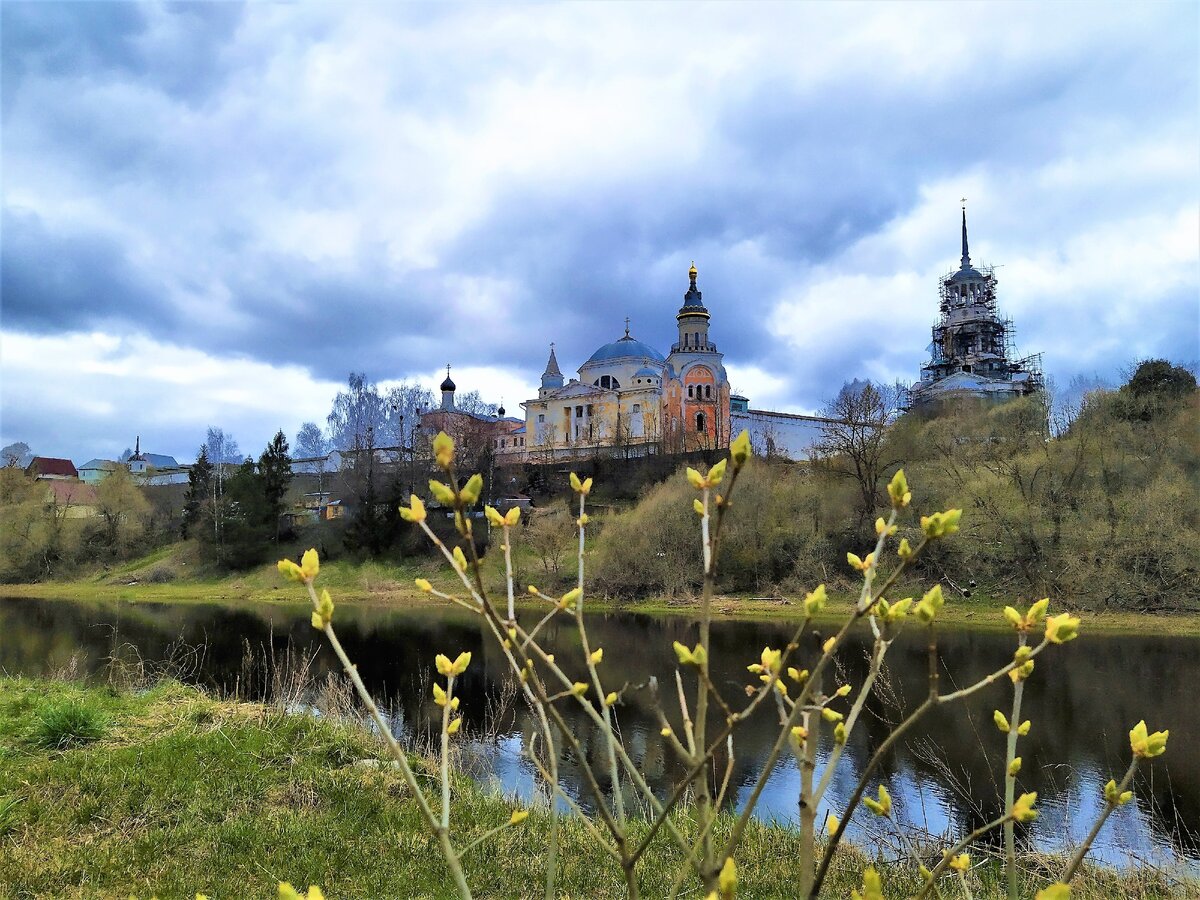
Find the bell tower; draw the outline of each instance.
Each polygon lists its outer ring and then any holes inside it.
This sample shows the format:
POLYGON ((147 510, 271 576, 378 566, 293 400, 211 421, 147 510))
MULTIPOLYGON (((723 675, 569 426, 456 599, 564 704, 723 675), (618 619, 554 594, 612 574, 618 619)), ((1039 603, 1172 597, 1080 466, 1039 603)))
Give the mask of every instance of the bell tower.
POLYGON ((715 350, 709 343, 708 334, 710 316, 702 301, 702 293, 697 286, 698 271, 693 262, 689 270, 690 287, 684 296, 684 303, 677 315, 679 341, 673 346, 672 351, 693 352, 715 350))

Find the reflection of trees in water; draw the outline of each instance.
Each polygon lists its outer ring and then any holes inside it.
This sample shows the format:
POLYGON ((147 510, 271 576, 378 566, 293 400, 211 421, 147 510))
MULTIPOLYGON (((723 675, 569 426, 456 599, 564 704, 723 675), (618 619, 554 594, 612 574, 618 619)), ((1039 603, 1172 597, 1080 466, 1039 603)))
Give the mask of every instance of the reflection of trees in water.
MULTIPOLYGON (((1174 750, 1143 770, 1137 800, 1158 833, 1196 849, 1196 835, 1186 835, 1179 824, 1200 821, 1200 718, 1192 690, 1200 670, 1192 639, 1091 636, 1045 653, 1026 689, 1022 716, 1034 722, 1032 733, 1021 741, 1021 789, 1036 790, 1045 802, 1098 790, 1105 780, 1128 765, 1128 728, 1143 717, 1153 728, 1170 727, 1174 750)), ((85 603, 0 599, 0 670, 37 675, 59 669, 79 655, 84 673, 94 673, 126 643, 148 660, 163 660, 180 643, 205 646, 200 683, 252 697, 257 685, 245 682, 245 650, 297 648, 317 679, 339 668, 308 623, 302 607, 262 606, 251 611, 204 605, 85 603)), ((511 723, 487 723, 488 698, 497 698, 508 675, 502 654, 470 614, 447 610, 388 612, 346 604, 338 609, 339 635, 370 688, 419 731, 439 714, 427 691, 435 654, 471 650, 476 661, 459 682, 467 728, 519 733, 525 748, 535 730, 530 713, 518 704, 511 723)), ((910 788, 892 792, 907 797, 935 795, 947 811, 953 831, 964 832, 999 814, 1004 742, 991 721, 992 709, 1008 710, 1012 697, 1006 680, 960 705, 934 710, 883 763, 880 778, 910 788)), ((678 727, 680 718, 675 698, 673 640, 695 643, 697 626, 681 619, 599 614, 588 619, 592 644, 606 650, 600 670, 607 690, 629 685, 616 712, 631 756, 661 797, 683 778, 683 768, 660 737, 647 683, 656 677, 669 720, 678 727)), ((898 640, 889 653, 885 699, 871 698, 829 792, 835 808, 847 797, 869 755, 903 714, 921 702, 927 690, 924 642, 915 636, 898 640)), ((782 646, 792 629, 772 623, 714 623, 711 659, 714 680, 736 709, 753 677, 744 669, 766 644, 782 646)), ((956 632, 939 636, 943 691, 973 682, 1009 660, 1015 642, 1011 633, 956 632)), ((773 710, 766 703, 736 734, 730 804, 746 797, 778 732, 773 710)), ((610 790, 600 734, 572 701, 559 704, 600 784, 610 790)), ((565 617, 546 629, 544 643, 571 677, 583 679, 575 622, 565 617)), ((840 678, 859 685, 867 670, 866 632, 842 654, 840 678)), ((586 802, 587 790, 579 760, 563 757, 559 768, 566 789, 586 802)), ((795 815, 794 797, 785 807, 765 811, 786 819, 795 815)), ((924 812, 897 804, 903 814, 923 825, 924 812)), ((719 755, 712 774, 715 783, 723 773, 726 759, 719 755)), ((805 649, 816 656, 818 636, 805 649)))

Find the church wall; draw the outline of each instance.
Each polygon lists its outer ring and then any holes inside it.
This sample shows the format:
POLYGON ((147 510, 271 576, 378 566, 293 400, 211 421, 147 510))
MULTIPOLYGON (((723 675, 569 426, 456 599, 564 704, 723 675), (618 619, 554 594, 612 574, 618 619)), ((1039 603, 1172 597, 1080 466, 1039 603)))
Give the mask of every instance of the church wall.
POLYGON ((781 457, 797 461, 812 458, 812 448, 821 440, 823 419, 819 418, 759 410, 750 410, 743 412, 734 411, 730 417, 733 435, 745 430, 749 432, 753 451, 756 455, 781 457))

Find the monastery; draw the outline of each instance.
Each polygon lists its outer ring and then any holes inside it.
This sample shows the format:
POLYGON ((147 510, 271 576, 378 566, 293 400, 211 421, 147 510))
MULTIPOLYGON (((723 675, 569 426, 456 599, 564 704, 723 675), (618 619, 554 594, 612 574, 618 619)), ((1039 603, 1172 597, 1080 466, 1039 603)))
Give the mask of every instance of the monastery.
MULTIPOLYGON (((598 347, 577 370, 578 378, 565 378, 552 343, 537 395, 522 403, 523 417, 509 417, 501 406, 497 416, 483 416, 455 409, 455 385, 448 373, 441 385, 442 406, 422 416, 421 433, 431 436, 441 429, 479 449, 490 449, 497 464, 541 463, 598 456, 638 456, 724 448, 742 429, 748 430, 755 454, 800 460, 809 457, 828 419, 751 408, 748 398, 732 393, 721 353, 710 334, 711 316, 698 285, 694 262, 688 272, 689 285, 676 315, 678 338, 665 354, 631 335, 627 318, 623 337, 598 347)), ((995 272, 991 267, 970 265, 965 208, 962 219, 962 252, 960 269, 939 279, 940 320, 933 328, 931 358, 910 390, 909 406, 920 408, 947 398, 963 396, 998 402, 1041 389, 1040 354, 1013 361, 1012 322, 997 313, 995 272)))

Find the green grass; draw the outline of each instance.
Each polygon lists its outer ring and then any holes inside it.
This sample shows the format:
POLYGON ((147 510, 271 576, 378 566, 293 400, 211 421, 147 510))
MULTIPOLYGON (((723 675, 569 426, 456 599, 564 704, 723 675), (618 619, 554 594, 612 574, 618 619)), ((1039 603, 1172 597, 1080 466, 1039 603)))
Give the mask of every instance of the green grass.
MULTIPOLYGON (((413 799, 395 771, 354 765, 356 760, 378 758, 381 746, 366 732, 345 724, 291 715, 257 705, 224 703, 172 682, 138 695, 57 682, 0 679, 0 854, 0 897, 191 897, 199 890, 213 898, 274 897, 277 881, 321 885, 329 897, 451 897, 454 891, 434 845, 422 828, 413 799), (37 737, 41 711, 60 703, 85 703, 110 722, 106 734, 90 743, 65 750, 45 749, 37 737)), ((550 817, 539 807, 521 827, 508 829, 464 858, 468 879, 479 897, 537 897, 550 817)), ((742 898, 792 897, 797 839, 789 829, 755 824, 738 854, 742 898)), ((578 897, 620 896, 620 872, 588 845, 583 825, 570 819, 564 823, 560 895, 578 897)), ((513 804, 457 778, 451 811, 459 846, 508 820, 513 804)), ((1075 898, 1172 896, 1153 873, 1122 876, 1088 870, 1075 898)), ((641 869, 644 896, 663 896, 680 860, 664 840, 655 842, 641 869)), ((839 855, 828 894, 844 898, 860 877, 864 856, 854 850, 839 855)), ((902 896, 916 885, 911 873, 886 871, 889 898, 902 896)), ((976 897, 1000 897, 995 871, 984 868, 975 881, 976 897)), ((416 759, 417 771, 430 775, 428 763, 416 759)))

